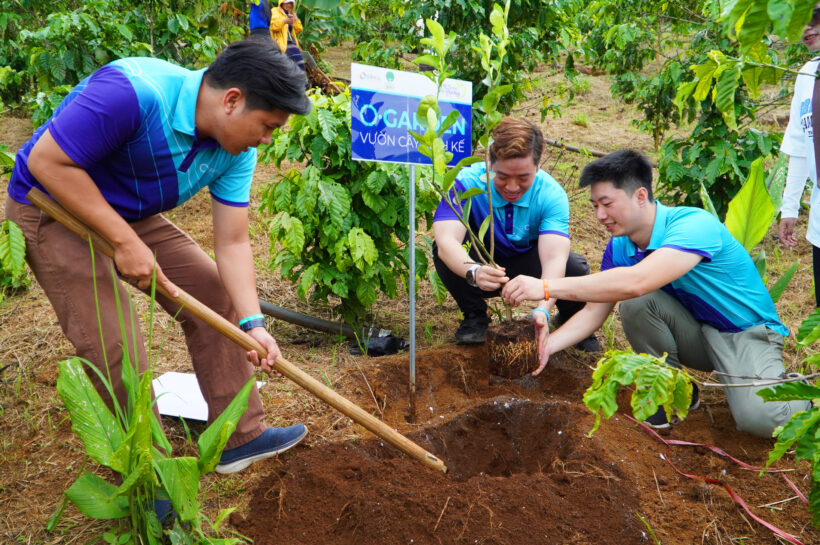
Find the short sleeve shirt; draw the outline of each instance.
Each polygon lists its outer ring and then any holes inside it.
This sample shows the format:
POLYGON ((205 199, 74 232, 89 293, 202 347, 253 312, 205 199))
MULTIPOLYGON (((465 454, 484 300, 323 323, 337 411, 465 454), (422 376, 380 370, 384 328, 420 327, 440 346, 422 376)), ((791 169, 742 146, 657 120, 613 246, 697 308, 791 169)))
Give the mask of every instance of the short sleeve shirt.
MULTIPOLYGON (((492 186, 493 213, 497 255, 501 258, 509 258, 527 252, 537 245, 538 236, 542 234, 555 234, 569 238, 569 205, 566 193, 559 183, 543 170, 538 170, 531 188, 515 202, 507 203, 492 186)), ((484 163, 477 163, 460 172, 449 195, 450 201, 457 209, 466 205, 466 199, 458 203, 455 192, 461 193, 472 188, 478 188, 486 192, 486 167, 484 163)), ((489 212, 489 201, 485 193, 471 197, 469 223, 476 234, 489 212)), ((434 221, 457 220, 458 216, 446 201, 442 199, 434 215, 434 221)))
POLYGON ((199 138, 195 125, 196 100, 205 70, 192 71, 158 59, 146 58, 126 58, 109 63, 78 84, 62 102, 51 117, 18 152, 8 191, 14 200, 28 205, 25 195, 32 186, 45 190, 29 172, 27 162, 31 149, 47 128, 65 154, 89 174, 109 204, 127 221, 136 221, 180 205, 204 187, 208 187, 213 198, 224 204, 241 207, 248 206, 252 176, 256 163, 256 150, 252 149, 234 156, 221 148, 215 140, 199 138))
MULTIPOLYGON (((804 65, 795 81, 794 94, 792 98, 789 121, 781 145, 781 151, 789 156, 802 157, 806 158, 809 176, 812 181, 811 204, 808 227, 806 237, 814 246, 820 246, 820 192, 815 189, 817 185, 816 159, 815 157, 812 119, 813 111, 812 99, 816 72, 820 63, 820 58, 815 58, 804 65)), ((784 205, 784 213, 788 212, 790 217, 797 217, 797 208, 787 211, 784 205)), ((796 206, 799 201, 799 195, 793 200, 796 206)))
POLYGON ((603 256, 601 270, 635 265, 658 248, 671 248, 700 255, 703 259, 687 273, 661 288, 681 302, 699 322, 710 325, 723 332, 738 332, 763 324, 784 336, 788 336, 788 330, 778 318, 774 305, 748 253, 716 218, 704 210, 690 207, 668 207, 656 202, 656 215, 649 246, 642 252, 627 236, 611 237, 603 256))

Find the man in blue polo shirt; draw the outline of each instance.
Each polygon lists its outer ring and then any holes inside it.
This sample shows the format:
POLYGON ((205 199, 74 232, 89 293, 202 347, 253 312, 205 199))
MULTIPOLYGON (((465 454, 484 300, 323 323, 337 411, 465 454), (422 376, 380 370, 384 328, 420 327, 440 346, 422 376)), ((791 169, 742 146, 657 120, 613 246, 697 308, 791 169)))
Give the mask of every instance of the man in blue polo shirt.
MULTIPOLYGON (((773 379, 783 376, 782 349, 788 330, 780 321, 772 301, 748 253, 716 218, 704 210, 688 207, 667 207, 652 198, 652 167, 644 155, 626 149, 589 163, 581 173, 580 187, 588 186, 596 217, 612 235, 602 258, 601 272, 582 278, 551 278, 546 280, 520 277, 509 282, 502 292, 508 303, 517 304, 526 299, 538 300, 547 289, 550 296, 588 302, 581 311, 550 335, 547 349, 551 355, 601 327, 617 302, 621 301, 619 310, 625 333, 634 351, 656 355, 668 354, 667 363, 708 371, 719 371, 719 380, 728 385, 754 381, 749 376, 773 379)), ((775 427, 785 424, 795 412, 809 408, 807 402, 763 402, 753 387, 729 387, 724 389, 738 429, 769 438, 775 427)), ((670 427, 666 413, 662 407, 647 423, 659 428, 670 427)), ((696 390, 692 405, 698 404, 696 390)))
MULTIPOLYGON (((467 230, 458 218, 455 193, 451 192, 451 203, 442 200, 434 216, 434 261, 437 272, 463 314, 463 320, 455 335, 458 342, 464 344, 483 343, 489 321, 485 298, 499 294, 499 289, 511 278, 523 273, 546 278, 585 275, 590 271, 585 259, 570 251, 568 226, 569 206, 565 191, 550 175, 538 168, 544 142, 540 129, 528 121, 507 117, 494 129, 490 154, 495 245, 495 261, 501 268, 479 264, 475 247, 468 253, 463 246, 467 230)), ((461 172, 456 179, 455 189, 460 193, 472 188, 486 189, 486 165, 479 163, 461 172)), ((532 315, 540 354, 548 336, 549 314, 556 300, 541 302, 532 315)), ((482 223, 489 214, 489 202, 485 192, 471 198, 469 222, 472 231, 477 234, 482 223)), ((559 321, 568 319, 584 305, 570 301, 557 301, 559 321)), ((600 348, 593 334, 589 334, 578 347, 591 352, 600 348)), ((489 248, 489 230, 484 244, 489 248)))
MULTIPOLYGON (((251 363, 269 371, 280 350, 265 328, 257 297, 252 253, 248 232, 248 206, 257 145, 269 142, 272 130, 285 124, 291 113, 306 114, 311 106, 304 92, 304 74, 269 43, 246 41, 231 44, 207 69, 193 71, 153 58, 126 58, 106 65, 77 85, 19 152, 8 188, 7 217, 20 225, 26 237, 28 264, 54 307, 62 329, 80 356, 95 364, 111 380, 120 403, 127 395, 120 376, 124 345, 141 370, 147 369, 148 359, 136 316, 126 313, 122 334, 114 298, 129 300, 123 284, 111 280, 112 260, 95 251, 93 268, 88 244, 27 202, 26 194, 32 186, 43 190, 111 243, 118 277, 148 291, 155 270, 157 282, 176 295, 179 286, 223 316, 236 321, 269 351, 262 361, 254 351, 247 353, 199 319, 160 295, 156 300, 181 322, 202 393, 209 406, 209 421, 215 420, 254 373, 251 363), (205 186, 211 195, 215 261, 161 214, 182 204, 205 186)), ((271 456, 298 443, 307 434, 303 424, 282 428, 267 428, 258 391, 253 390, 247 410, 229 441, 216 471, 223 473, 237 472, 256 460, 271 456)), ((95 373, 89 375, 105 400, 111 401, 95 373)))

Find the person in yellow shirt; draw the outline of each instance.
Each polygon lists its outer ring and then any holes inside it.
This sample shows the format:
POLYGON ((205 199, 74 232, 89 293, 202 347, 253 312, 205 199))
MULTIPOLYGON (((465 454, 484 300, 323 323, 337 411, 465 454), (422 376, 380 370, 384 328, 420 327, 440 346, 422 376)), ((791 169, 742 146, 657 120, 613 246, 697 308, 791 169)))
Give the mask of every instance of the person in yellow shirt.
POLYGON ((303 26, 295 12, 295 0, 280 0, 277 8, 271 10, 270 29, 271 36, 277 44, 282 52, 286 54, 300 69, 305 70, 305 61, 296 36, 303 31, 303 26))

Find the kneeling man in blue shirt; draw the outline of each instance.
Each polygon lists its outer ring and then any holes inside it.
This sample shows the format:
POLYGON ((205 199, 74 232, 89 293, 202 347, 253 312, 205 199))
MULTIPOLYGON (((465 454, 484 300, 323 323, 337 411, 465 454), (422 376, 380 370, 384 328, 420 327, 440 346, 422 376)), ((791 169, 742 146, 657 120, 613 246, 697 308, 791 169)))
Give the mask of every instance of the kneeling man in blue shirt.
MULTIPOLYGON (((492 212, 494 223, 494 259, 499 268, 479 264, 477 251, 474 247, 468 252, 462 245, 466 240, 467 231, 454 209, 466 211, 466 201, 457 202, 454 191, 450 193, 450 204, 443 199, 434 216, 434 261, 438 274, 465 317, 454 335, 460 344, 483 343, 488 322, 486 298, 498 295, 501 287, 511 278, 523 274, 547 278, 589 274, 589 266, 584 258, 570 250, 569 229, 569 207, 566 193, 559 183, 539 167, 544 141, 540 128, 529 121, 507 117, 494 130, 490 153, 492 212)), ((490 204, 486 192, 486 164, 479 163, 460 172, 454 184, 459 194, 477 187, 484 192, 471 198, 469 211, 469 222, 472 232, 477 233, 490 212, 490 204)), ((554 305, 558 308, 557 321, 566 320, 584 306, 576 302, 555 299, 542 302, 532 315, 540 354, 548 336, 549 313, 554 305)), ((600 346, 592 333, 577 348, 595 352, 600 346)), ((490 246, 488 229, 484 242, 486 249, 490 246)))
MULTIPOLYGON (((687 207, 667 207, 653 199, 651 166, 646 157, 636 152, 624 149, 587 164, 581 174, 580 187, 590 186, 590 197, 597 218, 612 235, 604 253, 600 273, 582 277, 540 279, 522 276, 509 281, 501 293, 509 304, 543 299, 546 287, 551 297, 587 302, 583 309, 549 336, 546 349, 549 355, 570 346, 600 328, 618 301, 624 332, 634 351, 656 355, 668 354, 667 363, 708 371, 718 371, 721 382, 727 385, 755 381, 746 377, 777 378, 783 376, 782 347, 789 330, 780 322, 772 301, 748 253, 716 218, 702 209, 687 207)), ((738 429, 769 438, 775 427, 785 424, 795 412, 810 408, 806 402, 764 402, 753 387, 723 388, 738 429)), ((647 423, 659 428, 670 427, 662 407, 647 423)), ((544 363, 534 374, 543 371, 544 363)))

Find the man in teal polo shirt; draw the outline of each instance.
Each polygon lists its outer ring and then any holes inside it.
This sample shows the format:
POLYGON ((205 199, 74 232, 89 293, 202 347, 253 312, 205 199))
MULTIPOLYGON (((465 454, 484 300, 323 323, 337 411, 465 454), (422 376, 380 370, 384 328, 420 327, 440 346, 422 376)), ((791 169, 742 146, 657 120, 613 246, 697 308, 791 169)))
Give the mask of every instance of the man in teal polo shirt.
MULTIPOLYGON (((500 294, 499 290, 509 279, 521 274, 546 277, 587 275, 590 268, 584 258, 570 250, 569 229, 569 207, 566 193, 559 183, 539 167, 544 141, 540 129, 529 121, 507 117, 494 128, 490 156, 492 203, 494 223, 495 261, 499 268, 478 264, 477 250, 473 247, 469 254, 463 247, 466 231, 455 210, 464 209, 466 202, 455 202, 455 191, 462 192, 477 187, 485 192, 471 198, 469 220, 472 232, 478 233, 481 225, 490 213, 489 201, 486 195, 486 165, 479 163, 459 173, 449 203, 443 199, 434 215, 434 264, 442 281, 456 302, 464 318, 455 334, 456 340, 462 344, 483 343, 488 322, 486 298, 500 294)), ((553 305, 558 308, 557 321, 566 320, 583 307, 580 303, 564 300, 542 302, 531 315, 540 354, 548 336, 550 315, 553 305)), ((577 345, 582 350, 595 351, 600 348, 595 336, 591 334, 577 345)), ((489 249, 489 229, 484 244, 489 249)))
MULTIPOLYGON (((272 130, 285 124, 291 113, 306 114, 310 109, 302 72, 268 42, 247 41, 230 44, 207 69, 190 70, 153 58, 122 58, 103 67, 74 87, 49 119, 18 152, 9 187, 5 214, 22 228, 27 242, 27 261, 54 308, 63 331, 74 346, 77 355, 93 363, 111 379, 116 397, 122 402, 127 395, 120 376, 125 347, 142 372, 149 364, 137 317, 127 312, 122 333, 115 300, 127 301, 128 291, 109 275, 113 264, 120 278, 148 291, 153 277, 172 295, 182 288, 227 319, 235 320, 267 350, 268 356, 261 360, 254 350, 247 353, 185 309, 159 295, 156 300, 181 323, 202 394, 208 404, 210 422, 222 412, 253 374, 251 363, 269 371, 280 352, 260 313, 248 227, 248 206, 257 145, 269 142, 272 130), (207 187, 211 197, 214 261, 187 235, 162 215, 207 187), (115 256, 113 261, 96 251, 93 266, 88 244, 25 200, 31 187, 39 187, 112 244, 115 256)), ((246 411, 228 442, 216 471, 228 474, 296 445, 308 432, 302 423, 284 428, 267 427, 258 391, 253 388, 246 411)), ((95 373, 89 375, 103 398, 112 401, 95 373)))
MULTIPOLYGON (((668 353, 667 363, 708 371, 720 371, 719 380, 727 385, 754 381, 748 377, 775 379, 783 376, 782 349, 788 330, 780 321, 772 301, 748 253, 716 218, 704 210, 688 207, 667 207, 654 200, 651 185, 653 172, 647 158, 636 152, 626 150, 612 153, 587 165, 581 173, 580 187, 590 186, 590 198, 598 219, 612 235, 602 258, 601 272, 584 277, 539 279, 522 277, 511 280, 501 293, 510 304, 542 299, 546 287, 551 297, 588 302, 582 310, 550 335, 547 350, 551 355, 600 328, 618 301, 624 331, 634 351, 658 356, 668 353)), ((752 386, 723 388, 738 429, 769 438, 774 428, 787 422, 795 412, 809 408, 807 402, 763 402, 752 386)), ((659 428, 670 426, 662 407, 647 423, 659 428)), ((692 403, 697 403, 697 390, 692 403)))

